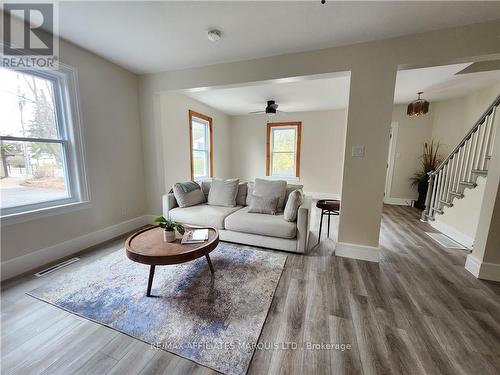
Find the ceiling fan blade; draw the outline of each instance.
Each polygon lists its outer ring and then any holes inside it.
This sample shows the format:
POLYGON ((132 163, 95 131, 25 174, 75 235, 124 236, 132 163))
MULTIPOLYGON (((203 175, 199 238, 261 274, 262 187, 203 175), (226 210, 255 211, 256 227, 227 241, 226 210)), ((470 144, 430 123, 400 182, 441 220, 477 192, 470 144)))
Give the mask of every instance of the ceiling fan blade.
POLYGON ((265 111, 254 111, 252 112, 247 113, 249 114, 256 114, 265 113, 265 111))
POLYGON ((277 113, 288 113, 286 111, 276 110, 277 113))

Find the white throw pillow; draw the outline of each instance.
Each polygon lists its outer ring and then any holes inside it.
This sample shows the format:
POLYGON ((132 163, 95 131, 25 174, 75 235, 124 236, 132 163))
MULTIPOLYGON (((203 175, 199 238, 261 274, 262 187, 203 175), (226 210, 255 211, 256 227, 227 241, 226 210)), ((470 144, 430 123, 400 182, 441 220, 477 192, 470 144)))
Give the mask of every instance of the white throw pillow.
POLYGON ((238 191, 239 179, 229 179, 227 180, 214 178, 211 182, 210 190, 208 196, 208 205, 231 207, 236 207, 236 198, 238 191))
POLYGON ((293 222, 297 220, 298 209, 303 202, 303 196, 302 191, 298 189, 291 192, 288 197, 285 207, 284 212, 284 218, 286 221, 293 222))

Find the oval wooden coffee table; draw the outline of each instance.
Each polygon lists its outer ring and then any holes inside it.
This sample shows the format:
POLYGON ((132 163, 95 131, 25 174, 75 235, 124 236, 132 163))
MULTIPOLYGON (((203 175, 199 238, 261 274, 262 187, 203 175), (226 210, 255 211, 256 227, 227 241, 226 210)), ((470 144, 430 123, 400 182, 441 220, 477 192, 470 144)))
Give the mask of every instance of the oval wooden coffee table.
POLYGON ((219 235, 217 229, 210 227, 195 227, 185 226, 186 230, 195 229, 208 229, 209 234, 208 239, 204 243, 190 244, 181 244, 181 240, 182 236, 176 232, 176 241, 171 243, 163 241, 163 229, 158 226, 153 226, 141 230, 129 237, 126 241, 125 245, 127 257, 133 261, 145 264, 150 265, 150 269, 147 290, 147 297, 151 296, 151 289, 156 265, 170 265, 188 262, 201 257, 205 256, 211 272, 214 273, 214 269, 208 254, 215 249, 219 242, 219 235))

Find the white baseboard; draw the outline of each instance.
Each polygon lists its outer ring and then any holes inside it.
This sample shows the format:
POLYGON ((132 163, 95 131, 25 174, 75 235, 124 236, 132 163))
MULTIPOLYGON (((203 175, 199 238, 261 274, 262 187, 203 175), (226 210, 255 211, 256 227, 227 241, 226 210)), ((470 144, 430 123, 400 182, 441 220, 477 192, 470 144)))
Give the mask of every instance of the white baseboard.
POLYGON ((476 277, 480 279, 500 282, 500 264, 490 263, 486 262, 482 262, 471 254, 469 254, 466 259, 465 268, 467 270, 476 277))
POLYGON ((81 236, 55 245, 32 252, 27 254, 1 263, 1 280, 5 280, 37 268, 46 264, 71 255, 84 249, 98 244, 131 231, 142 226, 152 222, 153 215, 145 215, 90 233, 81 236))
POLYGON ((479 274, 481 266, 481 261, 480 261, 475 257, 471 255, 473 254, 469 254, 466 258, 465 269, 467 270, 476 277, 479 277, 479 274))
POLYGON ((349 243, 338 242, 336 245, 335 254, 337 256, 368 261, 375 262, 379 262, 380 248, 368 246, 349 243))
POLYGON ((428 221, 429 224, 434 228, 469 249, 473 247, 474 239, 451 226, 438 220, 433 221, 428 221))
POLYGON ((398 198, 388 197, 384 197, 384 200, 383 200, 385 204, 396 205, 408 206, 412 206, 412 202, 416 199, 408 198, 398 198))

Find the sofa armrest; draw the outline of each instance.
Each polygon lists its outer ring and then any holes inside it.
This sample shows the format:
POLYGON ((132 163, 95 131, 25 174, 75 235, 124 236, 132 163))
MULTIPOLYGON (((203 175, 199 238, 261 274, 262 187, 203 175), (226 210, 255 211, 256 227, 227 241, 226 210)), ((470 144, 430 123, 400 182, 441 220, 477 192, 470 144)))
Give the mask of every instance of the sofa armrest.
POLYGON ((163 216, 168 219, 169 217, 169 211, 174 208, 179 206, 178 205, 173 193, 167 193, 162 196, 162 208, 163 216))
POLYGON ((308 245, 310 226, 311 209, 312 201, 312 197, 305 194, 303 204, 299 207, 297 217, 297 252, 302 253, 306 253, 308 250, 308 245))

